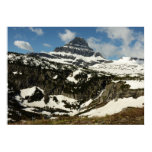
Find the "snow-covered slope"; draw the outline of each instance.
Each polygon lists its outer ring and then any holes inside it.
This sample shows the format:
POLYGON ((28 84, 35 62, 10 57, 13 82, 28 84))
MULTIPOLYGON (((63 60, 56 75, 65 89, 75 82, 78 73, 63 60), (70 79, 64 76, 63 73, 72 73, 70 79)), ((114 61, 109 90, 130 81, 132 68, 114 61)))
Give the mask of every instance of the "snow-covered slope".
POLYGON ((86 63, 90 64, 99 63, 102 61, 103 63, 103 61, 107 61, 107 60, 100 56, 95 56, 95 52, 92 56, 85 56, 78 54, 73 54, 70 52, 65 53, 67 52, 50 52, 49 55, 51 55, 59 57, 60 58, 56 58, 50 59, 56 62, 65 63, 75 63, 83 61, 82 64, 83 66, 83 62, 86 63))
POLYGON ((62 47, 56 48, 53 52, 47 53, 46 52, 40 53, 23 54, 13 53, 8 53, 8 110, 9 120, 12 122, 18 121, 24 119, 40 119, 42 116, 50 119, 62 115, 71 116, 76 115, 93 117, 94 116, 104 116, 107 114, 113 114, 119 112, 124 108, 131 107, 143 107, 144 99, 144 60, 135 58, 125 57, 118 60, 111 61, 107 60, 99 53, 90 48, 85 40, 81 38, 76 38, 62 47))
POLYGON ((94 70, 101 71, 105 72, 105 73, 117 75, 122 76, 129 75, 133 77, 134 76, 143 76, 144 74, 144 64, 137 64, 139 63, 134 60, 130 60, 132 59, 129 57, 124 57, 121 59, 112 61, 111 63, 104 62, 101 64, 96 64, 92 66, 89 66, 89 68, 94 70))
POLYGON ((81 115, 81 116, 85 116, 94 117, 94 116, 101 117, 108 115, 112 115, 113 114, 118 113, 124 109, 128 107, 134 107, 138 108, 136 107, 140 108, 144 106, 144 97, 142 96, 140 97, 136 98, 138 99, 131 98, 133 97, 128 98, 124 98, 120 99, 117 101, 113 100, 108 102, 105 106, 95 109, 92 110, 81 115))

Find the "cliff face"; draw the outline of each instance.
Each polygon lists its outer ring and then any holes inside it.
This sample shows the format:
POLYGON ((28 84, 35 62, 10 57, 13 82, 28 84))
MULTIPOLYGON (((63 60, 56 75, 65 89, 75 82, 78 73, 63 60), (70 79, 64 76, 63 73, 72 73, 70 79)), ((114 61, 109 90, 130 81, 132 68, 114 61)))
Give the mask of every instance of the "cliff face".
POLYGON ((84 67, 79 67, 75 65, 58 63, 41 57, 36 55, 25 55, 19 54, 9 53, 8 66, 8 114, 11 122, 27 119, 39 119, 43 117, 50 118, 55 116, 56 117, 60 115, 79 115, 92 109, 96 109, 105 105, 110 101, 114 99, 133 97, 135 99, 139 97, 144 95, 144 89, 131 89, 130 85, 126 84, 124 80, 134 78, 128 77, 120 77, 110 74, 109 75, 102 72, 95 71, 84 67), (92 101, 88 104, 86 104, 88 101, 92 101), (84 103, 86 106, 83 106, 84 103), (117 82, 113 81, 117 80, 117 82), (121 79, 121 81, 118 80, 121 79))

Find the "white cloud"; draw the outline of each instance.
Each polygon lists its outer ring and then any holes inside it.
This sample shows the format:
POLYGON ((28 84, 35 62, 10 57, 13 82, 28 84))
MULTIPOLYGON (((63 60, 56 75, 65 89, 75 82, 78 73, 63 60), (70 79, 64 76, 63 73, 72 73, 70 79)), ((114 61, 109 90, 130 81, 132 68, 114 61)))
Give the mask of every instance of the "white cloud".
POLYGON ((59 33, 59 35, 60 39, 66 43, 72 40, 72 38, 73 40, 76 35, 76 33, 74 32, 69 31, 71 30, 65 29, 65 33, 59 33))
POLYGON ((39 36, 44 34, 43 30, 41 28, 37 28, 29 27, 30 30, 38 35, 39 35, 39 36))
POLYGON ((102 28, 97 28, 97 30, 95 31, 100 32, 106 32, 109 38, 115 40, 113 39, 118 39, 122 40, 123 44, 126 45, 130 44, 130 42, 134 40, 133 31, 130 29, 126 27, 102 27, 104 28, 100 27, 102 28))
POLYGON ((121 46, 121 49, 120 56, 126 56, 133 57, 144 58, 144 45, 139 41, 137 41, 132 47, 128 46, 121 46))
POLYGON ((99 52, 106 58, 110 57, 117 53, 118 55, 118 48, 114 45, 110 43, 101 43, 100 39, 97 39, 93 37, 91 37, 87 39, 88 45, 96 51, 99 52))
POLYGON ((33 49, 29 42, 24 41, 20 41, 16 40, 15 42, 14 40, 14 45, 21 49, 31 51, 33 51, 33 49))
POLYGON ((135 57, 143 58, 144 56, 144 35, 141 33, 134 32, 134 31, 126 27, 108 27, 104 28, 100 27, 102 28, 97 28, 96 32, 105 32, 110 40, 109 44, 108 42, 104 43, 100 40, 92 37, 88 39, 88 43, 90 47, 91 47, 96 51, 98 51, 102 53, 104 57, 109 58, 115 56, 120 57, 124 56, 135 57), (115 40, 121 40, 122 44, 120 44, 120 46, 114 44, 115 40))
POLYGON ((49 47, 50 49, 51 45, 47 43, 43 43, 43 46, 48 47, 49 47))

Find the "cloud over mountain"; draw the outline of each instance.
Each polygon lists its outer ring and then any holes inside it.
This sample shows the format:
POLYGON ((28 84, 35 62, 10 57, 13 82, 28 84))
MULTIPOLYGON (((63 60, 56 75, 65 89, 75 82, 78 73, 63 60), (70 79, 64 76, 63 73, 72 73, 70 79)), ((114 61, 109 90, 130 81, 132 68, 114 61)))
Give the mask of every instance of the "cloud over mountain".
POLYGON ((131 29, 127 27, 101 27, 96 29, 96 32, 107 35, 108 42, 104 42, 100 39, 95 37, 90 37, 87 39, 89 46, 93 48, 96 51, 98 51, 102 53, 104 57, 109 58, 110 58, 114 56, 118 57, 118 58, 123 56, 136 57, 143 58, 144 56, 144 34, 135 32, 131 29), (119 46, 117 43, 119 40, 119 46))
POLYGON ((76 33, 71 31, 67 29, 65 29, 65 33, 59 33, 59 35, 60 39, 66 43, 72 40, 72 38, 73 40, 76 35, 76 33))

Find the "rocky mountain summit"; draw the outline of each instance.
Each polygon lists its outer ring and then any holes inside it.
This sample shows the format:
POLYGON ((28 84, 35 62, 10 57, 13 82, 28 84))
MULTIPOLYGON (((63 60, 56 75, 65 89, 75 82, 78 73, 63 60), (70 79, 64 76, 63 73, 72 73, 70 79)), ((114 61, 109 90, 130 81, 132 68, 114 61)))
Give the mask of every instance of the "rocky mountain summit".
POLYGON ((62 47, 57 48, 53 51, 58 52, 64 52, 74 54, 81 55, 86 57, 90 57, 94 55, 95 57, 99 56, 103 58, 103 57, 99 52, 95 53, 88 45, 88 44, 83 38, 77 37, 75 38, 67 44, 62 47))
POLYGON ((22 54, 10 52, 8 54, 8 119, 9 123, 12 123, 20 121, 39 119, 45 118, 46 119, 56 119, 62 116, 77 116, 82 117, 86 116, 89 117, 110 115, 119 112, 128 107, 143 107, 144 101, 144 65, 137 63, 135 59, 124 58, 114 61, 109 61, 103 58, 101 54, 93 51, 84 39, 77 37, 62 47, 56 48, 53 52, 47 53, 40 53, 22 54))
POLYGON ((49 58, 53 61, 68 64, 74 64, 78 66, 85 67, 91 65, 93 65, 99 63, 105 62, 107 61, 99 52, 95 52, 92 48, 89 47, 87 42, 82 38, 78 37, 77 37, 73 39, 73 40, 61 47, 54 48, 56 49, 55 50, 49 53, 44 52, 42 53, 32 53, 29 55, 34 56, 34 55, 37 56, 46 57, 47 59, 49 58))

